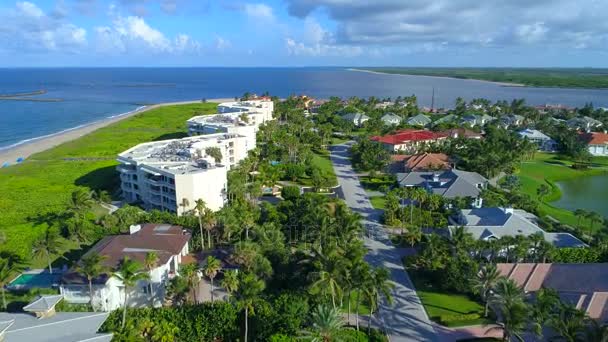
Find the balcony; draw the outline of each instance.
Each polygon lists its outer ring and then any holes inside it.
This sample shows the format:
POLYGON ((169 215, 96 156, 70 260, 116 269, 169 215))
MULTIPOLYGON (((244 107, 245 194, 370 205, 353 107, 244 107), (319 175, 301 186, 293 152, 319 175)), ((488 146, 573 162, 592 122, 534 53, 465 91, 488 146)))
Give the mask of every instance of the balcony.
POLYGON ((132 165, 128 165, 123 164, 116 166, 117 171, 121 172, 122 173, 136 173, 136 167, 132 165))

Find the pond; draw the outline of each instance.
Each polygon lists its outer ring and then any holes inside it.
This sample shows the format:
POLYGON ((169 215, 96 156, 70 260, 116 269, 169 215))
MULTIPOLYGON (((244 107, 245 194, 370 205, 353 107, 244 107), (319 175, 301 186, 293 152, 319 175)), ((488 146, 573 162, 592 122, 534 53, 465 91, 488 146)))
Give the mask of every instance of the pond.
POLYGON ((552 203, 554 206, 570 210, 583 209, 589 211, 594 211, 608 218, 608 175, 599 175, 595 176, 581 177, 565 181, 561 181, 556 183, 562 192, 562 196, 559 200, 552 203))

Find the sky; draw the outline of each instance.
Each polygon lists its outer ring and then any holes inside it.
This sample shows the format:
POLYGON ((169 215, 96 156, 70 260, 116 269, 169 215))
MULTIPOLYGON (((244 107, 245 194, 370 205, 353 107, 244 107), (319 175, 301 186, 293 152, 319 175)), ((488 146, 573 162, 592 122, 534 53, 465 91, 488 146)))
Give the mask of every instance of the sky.
POLYGON ((403 66, 536 67, 608 67, 608 0, 276 0, 229 1, 225 0, 36 0, 22 1, 0 0, 0 67, 91 66, 257 66, 278 67, 301 66, 403 66))

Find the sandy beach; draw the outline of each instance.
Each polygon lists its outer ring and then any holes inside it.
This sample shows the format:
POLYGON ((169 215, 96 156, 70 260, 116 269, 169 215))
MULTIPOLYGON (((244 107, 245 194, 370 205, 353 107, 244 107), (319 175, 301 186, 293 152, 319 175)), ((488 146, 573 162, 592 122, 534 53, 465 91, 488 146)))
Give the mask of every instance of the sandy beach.
MULTIPOLYGON (((7 162, 10 165, 16 164, 17 158, 27 158, 32 155, 54 147, 66 142, 79 138, 96 130, 135 115, 141 113, 164 106, 196 103, 200 103, 200 99, 196 101, 190 101, 163 103, 148 106, 111 118, 98 121, 73 129, 65 131, 18 145, 12 148, 0 150, 0 166, 7 162)), ((219 103, 224 102, 234 101, 234 98, 222 98, 220 99, 208 99, 207 102, 219 103)))
POLYGON ((470 78, 466 79, 464 78, 460 78, 445 76, 435 76, 425 75, 403 74, 391 73, 383 72, 379 72, 371 70, 358 69, 354 68, 349 68, 348 71, 364 72, 366 73, 386 75, 405 76, 427 77, 430 78, 445 78, 462 80, 466 81, 470 81, 490 83, 498 85, 505 87, 526 87, 526 85, 517 83, 498 82, 492 81, 482 80, 470 78))

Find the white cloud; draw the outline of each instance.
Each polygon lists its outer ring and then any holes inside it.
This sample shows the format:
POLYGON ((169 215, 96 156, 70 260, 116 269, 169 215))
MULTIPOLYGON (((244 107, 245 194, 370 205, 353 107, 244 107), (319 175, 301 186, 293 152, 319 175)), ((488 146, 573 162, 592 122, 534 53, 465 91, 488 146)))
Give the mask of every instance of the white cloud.
POLYGON ((396 49, 417 45, 448 43, 451 48, 472 47, 510 47, 526 44, 534 44, 545 47, 587 47, 605 51, 608 44, 608 23, 605 19, 605 13, 608 13, 608 1, 594 0, 539 0, 535 1, 521 0, 489 0, 485 1, 471 0, 374 0, 286 0, 289 14, 299 18, 306 18, 317 12, 325 13, 336 25, 336 29, 332 32, 337 44, 356 46, 391 46, 396 49))
POLYGON ((232 43, 228 40, 219 36, 217 36, 215 40, 215 46, 216 50, 221 51, 223 51, 231 47, 232 45, 232 43))
POLYGON ((253 19, 266 20, 274 20, 274 15, 272 7, 262 3, 248 3, 243 5, 243 10, 247 16, 253 19))
POLYGON ((96 28, 96 42, 98 52, 114 54, 127 52, 138 53, 198 53, 201 49, 201 44, 188 35, 181 33, 176 35, 173 39, 169 38, 159 30, 149 25, 143 17, 131 16, 124 17, 114 13, 115 17, 111 26, 102 26, 96 28))
POLYGON ((0 10, 0 49, 22 51, 38 51, 45 50, 69 53, 74 53, 87 44, 87 31, 83 28, 77 26, 64 20, 63 17, 53 14, 48 14, 36 5, 30 2, 24 1, 22 2, 17 2, 14 7, 6 10, 0 10))
POLYGON ((304 23, 301 42, 289 37, 284 40, 288 55, 301 56, 311 56, 315 57, 326 56, 336 56, 351 57, 360 55, 364 52, 362 48, 355 46, 336 45, 330 33, 324 29, 318 22, 311 18, 307 18, 304 23))
POLYGON ((544 22, 538 22, 531 24, 523 24, 517 27, 515 32, 521 41, 528 43, 532 43, 540 41, 544 39, 549 29, 545 26, 544 22))

